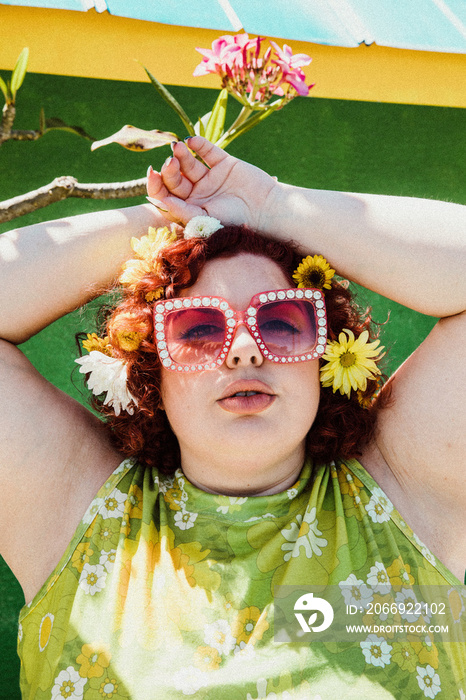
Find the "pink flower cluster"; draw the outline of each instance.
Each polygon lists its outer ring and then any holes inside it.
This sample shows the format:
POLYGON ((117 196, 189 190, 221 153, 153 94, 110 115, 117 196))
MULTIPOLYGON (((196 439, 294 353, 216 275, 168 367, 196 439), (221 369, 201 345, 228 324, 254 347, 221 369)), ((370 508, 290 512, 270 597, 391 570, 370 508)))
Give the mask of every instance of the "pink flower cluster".
POLYGON ((312 85, 307 85, 302 67, 309 64, 312 59, 305 54, 293 54, 291 48, 285 44, 282 50, 273 40, 262 56, 260 55, 263 38, 250 39, 248 34, 226 35, 212 42, 212 49, 195 49, 204 56, 202 61, 196 68, 193 75, 198 76, 215 73, 221 77, 223 86, 243 102, 266 104, 272 95, 286 96, 287 101, 298 95, 307 96, 312 85))

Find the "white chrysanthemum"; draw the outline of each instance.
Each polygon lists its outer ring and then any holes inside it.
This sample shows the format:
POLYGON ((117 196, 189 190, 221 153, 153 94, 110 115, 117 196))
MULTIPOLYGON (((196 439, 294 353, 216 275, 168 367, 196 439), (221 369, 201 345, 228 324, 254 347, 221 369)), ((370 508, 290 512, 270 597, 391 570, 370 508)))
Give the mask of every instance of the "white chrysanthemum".
POLYGON ((218 219, 208 216, 198 216, 191 219, 187 224, 184 230, 184 238, 187 239, 200 237, 201 238, 208 238, 219 229, 223 228, 223 226, 218 219))
POLYGON ((91 351, 88 355, 74 360, 81 365, 79 372, 85 374, 90 374, 87 384, 89 388, 96 396, 106 392, 106 398, 103 404, 110 405, 114 410, 116 415, 119 415, 121 410, 126 410, 131 416, 135 410, 130 404, 138 405, 136 400, 127 389, 127 369, 126 365, 122 360, 108 356, 98 351, 91 351))

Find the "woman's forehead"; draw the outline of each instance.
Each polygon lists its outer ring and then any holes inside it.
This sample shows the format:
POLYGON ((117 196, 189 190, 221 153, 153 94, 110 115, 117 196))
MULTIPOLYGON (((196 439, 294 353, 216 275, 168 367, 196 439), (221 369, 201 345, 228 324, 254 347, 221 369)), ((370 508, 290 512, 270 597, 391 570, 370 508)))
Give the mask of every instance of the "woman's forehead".
POLYGON ((234 307, 240 309, 245 308, 252 297, 259 292, 269 290, 290 287, 289 283, 283 271, 277 263, 266 257, 247 253, 241 253, 235 256, 226 258, 217 258, 206 263, 195 284, 182 292, 182 296, 193 296, 202 295, 223 297, 234 307))

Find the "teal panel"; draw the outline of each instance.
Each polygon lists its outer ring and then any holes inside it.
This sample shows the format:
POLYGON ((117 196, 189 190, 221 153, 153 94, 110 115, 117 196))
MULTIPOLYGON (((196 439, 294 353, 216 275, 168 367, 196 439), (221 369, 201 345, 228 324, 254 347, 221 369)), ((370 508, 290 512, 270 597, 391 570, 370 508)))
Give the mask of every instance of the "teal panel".
POLYGON ((235 30, 222 8, 220 3, 209 0, 191 0, 187 2, 183 0, 165 0, 161 2, 147 2, 147 0, 106 0, 107 7, 110 13, 115 15, 169 24, 194 27, 204 27, 228 31, 235 30))
POLYGON ((262 4, 248 0, 232 0, 231 3, 240 19, 243 27, 251 33, 319 43, 327 45, 347 46, 354 47, 359 44, 348 25, 333 8, 330 3, 308 2, 301 0, 273 0, 266 13, 262 4))
POLYGON ((458 16, 452 21, 455 9, 462 12, 463 18, 466 11, 464 2, 437 3, 424 0, 404 0, 395 4, 392 0, 380 0, 376 3, 371 0, 351 0, 351 4, 378 45, 410 49, 452 52, 466 52, 466 28, 458 16), (443 6, 447 12, 442 11, 443 6))
MULTIPOLYGON (((300 98, 231 145, 230 152, 263 168, 281 180, 308 187, 414 196, 466 202, 463 167, 466 157, 464 136, 466 111, 457 109, 306 98, 300 98)), ((147 129, 156 128, 177 132, 180 137, 185 136, 184 127, 148 84, 107 81, 29 74, 19 94, 16 128, 33 128, 37 126, 40 107, 44 107, 47 117, 58 116, 69 123, 80 125, 96 138, 104 138, 128 122, 147 129)), ((83 182, 118 181, 142 176, 150 163, 159 168, 170 152, 169 147, 143 154, 129 152, 115 145, 91 153, 88 142, 66 132, 53 132, 36 142, 6 142, 0 149, 0 200, 9 198, 52 181, 58 175, 71 174, 83 182)), ((91 314, 69 314, 27 342, 22 348, 42 373, 58 386, 83 402, 87 400, 73 361, 76 355, 74 333, 81 330, 92 331, 91 314)), ((390 322, 383 328, 383 343, 390 348, 390 369, 396 368, 428 333, 435 321, 364 290, 360 290, 360 303, 373 305, 374 319, 383 323, 390 313, 390 322)), ((0 699, 17 700, 16 615, 22 600, 20 589, 5 565, 0 564, 0 699)), ((114 207, 115 203, 70 199, 6 225, 0 225, 0 233, 13 227, 62 216, 114 207)), ((210 109, 216 96, 216 90, 174 87, 172 91, 193 119, 210 109)), ((133 205, 136 200, 125 200, 122 204, 133 205)))

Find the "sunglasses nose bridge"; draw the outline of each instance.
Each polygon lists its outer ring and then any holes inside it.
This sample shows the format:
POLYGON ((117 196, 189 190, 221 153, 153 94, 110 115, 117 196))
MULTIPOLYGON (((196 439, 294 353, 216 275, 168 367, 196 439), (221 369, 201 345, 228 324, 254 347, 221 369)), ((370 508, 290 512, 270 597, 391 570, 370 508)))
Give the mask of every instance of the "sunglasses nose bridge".
POLYGON ((226 364, 230 367, 237 366, 242 363, 258 365, 262 364, 264 358, 262 353, 248 323, 248 316, 247 311, 237 311, 234 316, 236 323, 232 330, 231 342, 226 359, 226 364), (238 332, 243 326, 247 333, 242 333, 238 338, 238 332))

